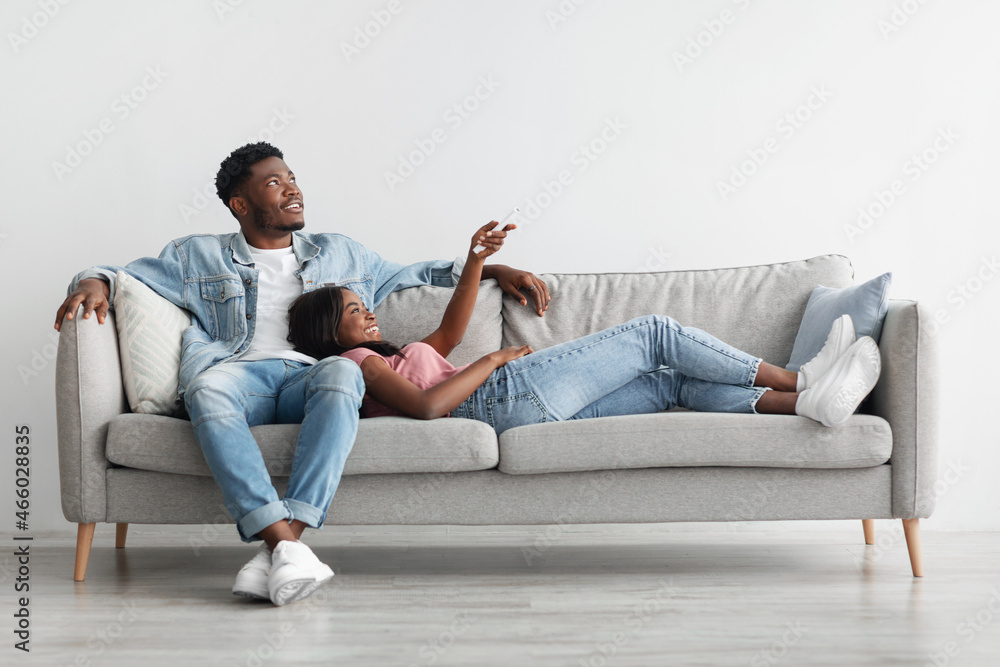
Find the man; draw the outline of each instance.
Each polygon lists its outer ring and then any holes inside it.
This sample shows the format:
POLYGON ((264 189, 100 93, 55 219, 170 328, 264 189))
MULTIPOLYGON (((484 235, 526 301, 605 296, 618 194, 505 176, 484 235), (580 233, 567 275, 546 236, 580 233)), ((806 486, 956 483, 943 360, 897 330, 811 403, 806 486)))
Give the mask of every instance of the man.
MULTIPOLYGON (((392 291, 418 285, 455 286, 462 268, 444 260, 403 266, 388 261, 341 234, 304 234, 304 198, 280 150, 264 142, 236 149, 221 165, 216 181, 218 195, 240 224, 241 232, 221 235, 192 235, 170 242, 157 258, 141 258, 124 267, 98 266, 77 274, 56 317, 56 329, 82 305, 85 319, 94 311, 101 325, 114 301, 115 273, 122 269, 192 315, 192 325, 184 333, 178 391, 184 402, 202 450, 243 542, 264 540, 256 555, 237 574, 233 594, 270 600, 278 606, 306 597, 334 574, 299 538, 306 526, 321 528, 356 435, 359 405, 365 390, 360 370, 355 363, 334 356, 320 361, 293 350, 288 340, 287 306, 299 295, 329 282, 347 286, 373 309, 392 291), (279 499, 250 428, 261 423, 302 423, 285 496, 279 499)), ((496 278, 503 290, 527 305, 519 290, 526 289, 541 317, 550 299, 545 283, 530 273, 495 264, 484 268, 483 278, 496 278)), ((506 233, 493 231, 500 244, 506 233)))

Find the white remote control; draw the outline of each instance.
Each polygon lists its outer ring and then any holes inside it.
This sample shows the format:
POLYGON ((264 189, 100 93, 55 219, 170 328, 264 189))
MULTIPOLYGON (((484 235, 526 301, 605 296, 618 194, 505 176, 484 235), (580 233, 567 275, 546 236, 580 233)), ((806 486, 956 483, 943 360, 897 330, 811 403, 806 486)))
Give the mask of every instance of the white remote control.
MULTIPOLYGON (((495 229, 502 229, 505 223, 509 220, 514 216, 519 213, 519 208, 515 207, 511 212, 500 221, 495 229)), ((485 249, 485 246, 478 244, 473 248, 473 252, 477 253, 481 250, 485 249)))

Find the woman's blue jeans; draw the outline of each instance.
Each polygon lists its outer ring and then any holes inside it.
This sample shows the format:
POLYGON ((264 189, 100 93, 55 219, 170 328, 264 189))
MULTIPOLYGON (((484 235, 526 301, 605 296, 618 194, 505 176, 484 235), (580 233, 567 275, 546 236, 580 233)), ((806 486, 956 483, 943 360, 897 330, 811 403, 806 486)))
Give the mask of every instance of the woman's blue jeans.
POLYGON ((353 361, 332 356, 313 365, 282 359, 222 363, 208 369, 194 378, 185 395, 185 403, 206 460, 222 492, 226 508, 236 521, 240 537, 247 543, 258 539, 260 530, 278 521, 297 519, 318 529, 323 523, 357 433, 358 413, 364 389, 360 368, 353 361), (274 423, 301 423, 285 496, 279 499, 259 448, 250 431, 251 426, 274 423))
POLYGON ((610 416, 651 413, 678 406, 697 411, 755 413, 754 405, 766 389, 752 386, 761 360, 730 346, 697 328, 683 327, 670 317, 650 315, 516 359, 499 368, 450 416, 474 419, 488 423, 497 433, 526 424, 610 416))

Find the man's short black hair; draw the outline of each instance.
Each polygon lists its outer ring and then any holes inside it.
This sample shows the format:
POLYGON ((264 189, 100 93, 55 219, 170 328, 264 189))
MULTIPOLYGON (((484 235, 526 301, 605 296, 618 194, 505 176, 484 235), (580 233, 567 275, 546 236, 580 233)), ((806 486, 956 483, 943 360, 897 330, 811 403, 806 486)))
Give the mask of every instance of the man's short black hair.
POLYGON ((216 179, 217 194, 228 209, 230 199, 241 194, 241 190, 251 175, 251 166, 262 160, 272 157, 283 159, 282 151, 266 142, 259 142, 245 145, 233 151, 221 164, 216 179))

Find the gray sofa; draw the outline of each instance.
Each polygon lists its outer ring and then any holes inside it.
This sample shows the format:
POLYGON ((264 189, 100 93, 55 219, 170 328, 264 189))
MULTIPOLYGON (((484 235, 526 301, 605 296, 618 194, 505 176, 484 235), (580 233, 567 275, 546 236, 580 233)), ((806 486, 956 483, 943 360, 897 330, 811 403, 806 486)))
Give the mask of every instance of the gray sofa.
MULTIPOLYGON (((836 429, 796 416, 712 414, 683 411, 524 426, 497 436, 483 423, 458 419, 422 421, 391 417, 363 420, 326 525, 441 524, 474 525, 840 519, 862 519, 866 543, 873 544, 873 519, 902 518, 914 576, 922 576, 918 521, 933 512, 937 461, 936 362, 927 313, 914 301, 892 300, 881 336, 883 375, 861 412, 836 429)), ((118 523, 117 546, 124 547, 127 524, 232 524, 191 429, 185 419, 130 413, 125 400, 113 314, 102 327, 94 318, 65 320, 60 337, 56 383, 61 494, 64 517, 79 525, 75 580, 83 580, 96 522, 118 523)), ((553 299, 544 319, 504 295, 493 281, 483 282, 476 313, 464 341, 449 358, 459 365, 505 345, 530 344, 537 350, 649 313, 668 314, 777 365, 786 364, 810 293, 817 284, 840 288, 853 284, 853 270, 847 257, 828 255, 803 261, 727 269, 649 273, 545 274, 553 299)), ((422 286, 394 293, 376 310, 383 329, 397 345, 421 338, 436 326, 452 290, 422 286)), ((286 483, 299 425, 271 425, 252 428, 280 494, 286 483)))

